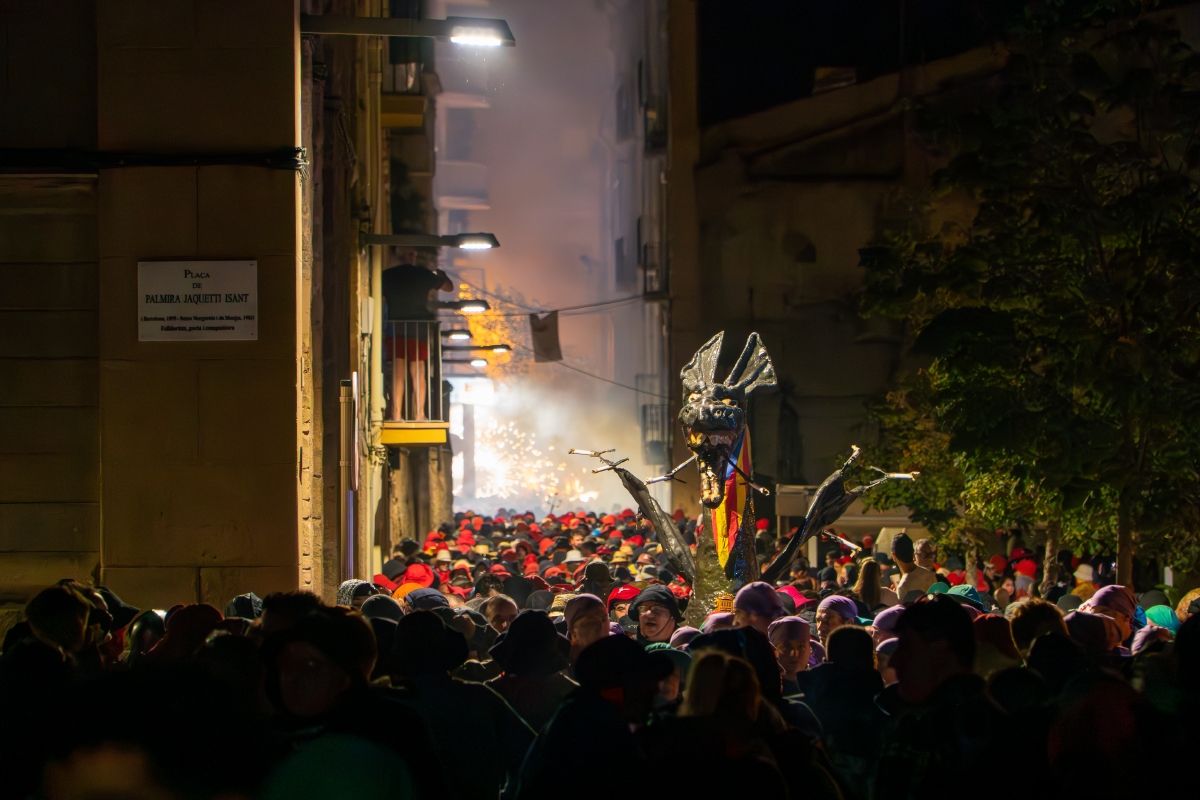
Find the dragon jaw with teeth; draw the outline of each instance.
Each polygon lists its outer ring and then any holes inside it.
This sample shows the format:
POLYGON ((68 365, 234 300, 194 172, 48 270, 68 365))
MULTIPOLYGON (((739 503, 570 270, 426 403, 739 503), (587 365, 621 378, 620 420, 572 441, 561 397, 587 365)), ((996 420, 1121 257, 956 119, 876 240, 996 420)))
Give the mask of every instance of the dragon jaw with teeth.
POLYGON ((687 446, 696 455, 700 478, 701 503, 712 510, 721 505, 724 495, 726 467, 730 462, 732 452, 746 428, 746 400, 755 389, 777 385, 774 368, 758 333, 752 333, 725 381, 720 383, 716 378, 716 370, 724 333, 720 332, 704 344, 680 373, 685 400, 678 417, 687 446))

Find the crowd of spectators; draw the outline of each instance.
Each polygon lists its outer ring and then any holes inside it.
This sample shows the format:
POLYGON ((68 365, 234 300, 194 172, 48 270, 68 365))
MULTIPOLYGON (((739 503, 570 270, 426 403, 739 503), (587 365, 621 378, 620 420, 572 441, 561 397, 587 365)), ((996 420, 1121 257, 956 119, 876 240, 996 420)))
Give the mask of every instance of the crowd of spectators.
MULTIPOLYGON (((580 512, 536 520, 531 514, 463 515, 420 538, 400 542, 377 574, 341 583, 330 603, 307 591, 235 596, 220 608, 203 602, 140 610, 104 587, 68 578, 37 593, 4 638, 0 669, 0 748, 6 766, 0 798, 107 798, 608 798, 625 796, 916 799, 961 792, 977 797, 1085 793, 1089 797, 1132 797, 1168 791, 1184 778, 1200 702, 1200 589, 1179 597, 1110 583, 1104 564, 1062 553, 1058 580, 1043 581, 1044 554, 1016 545, 972 565, 900 533, 879 553, 871 540, 831 548, 820 569, 799 562, 780 586, 754 580, 728 595, 703 598, 671 569, 651 530, 630 510, 608 515, 580 512)), ((767 524, 757 525, 756 543, 767 557, 778 545, 767 524)), ((684 538, 695 542, 695 526, 676 514, 684 538)))

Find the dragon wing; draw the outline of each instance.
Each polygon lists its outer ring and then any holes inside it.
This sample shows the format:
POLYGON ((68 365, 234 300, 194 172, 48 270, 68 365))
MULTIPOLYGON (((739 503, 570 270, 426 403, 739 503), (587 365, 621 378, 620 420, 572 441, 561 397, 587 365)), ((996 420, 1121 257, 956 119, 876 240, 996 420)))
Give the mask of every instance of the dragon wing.
POLYGON ((782 577, 799 553, 800 549, 807 540, 842 516, 855 499, 865 491, 864 485, 848 491, 844 488, 847 473, 859 455, 859 449, 855 445, 851 455, 841 467, 826 478, 818 488, 807 511, 804 522, 800 529, 788 542, 784 548, 763 571, 763 580, 774 583, 782 577))
POLYGON ((674 522, 651 495, 645 483, 624 468, 614 466, 615 471, 626 489, 634 499, 643 516, 651 522, 659 540, 667 554, 669 564, 677 573, 682 574, 690 585, 694 586, 696 578, 696 564, 690 549, 683 540, 674 522))

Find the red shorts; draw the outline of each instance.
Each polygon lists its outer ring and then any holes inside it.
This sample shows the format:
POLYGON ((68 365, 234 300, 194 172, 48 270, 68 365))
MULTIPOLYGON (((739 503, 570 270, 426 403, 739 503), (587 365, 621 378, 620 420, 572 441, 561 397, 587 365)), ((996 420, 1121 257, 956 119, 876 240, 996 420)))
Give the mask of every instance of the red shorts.
POLYGON ((429 342, 423 338, 417 339, 385 335, 384 342, 384 356, 393 360, 404 360, 427 361, 429 357, 429 342))

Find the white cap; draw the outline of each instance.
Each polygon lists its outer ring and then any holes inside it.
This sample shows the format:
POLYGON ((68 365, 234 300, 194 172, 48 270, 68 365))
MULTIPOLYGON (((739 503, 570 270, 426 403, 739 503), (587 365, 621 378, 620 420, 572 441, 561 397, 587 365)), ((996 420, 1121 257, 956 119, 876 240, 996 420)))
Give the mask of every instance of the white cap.
POLYGON ((575 563, 582 562, 586 560, 583 554, 578 549, 571 549, 566 555, 564 561, 566 563, 575 563))
POLYGON ((1093 565, 1086 563, 1079 564, 1074 573, 1074 577, 1081 581, 1094 582, 1094 570, 1093 565))
POLYGON ((446 562, 451 562, 452 558, 449 550, 439 550, 436 555, 435 560, 439 562, 445 561, 446 562))

